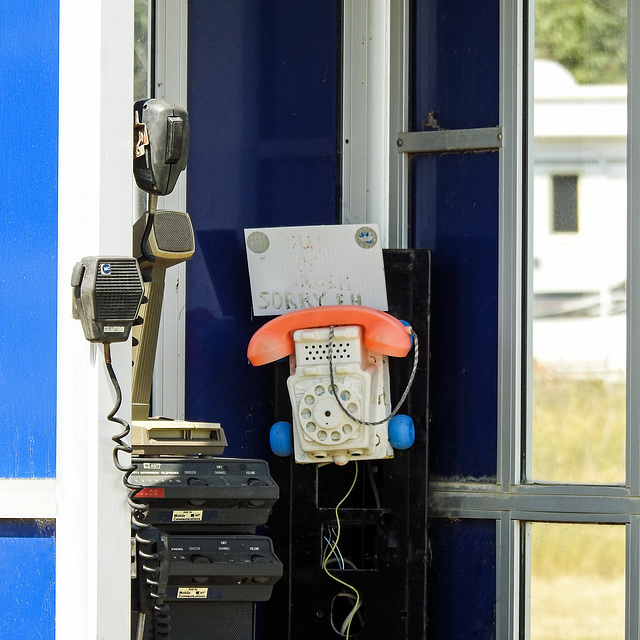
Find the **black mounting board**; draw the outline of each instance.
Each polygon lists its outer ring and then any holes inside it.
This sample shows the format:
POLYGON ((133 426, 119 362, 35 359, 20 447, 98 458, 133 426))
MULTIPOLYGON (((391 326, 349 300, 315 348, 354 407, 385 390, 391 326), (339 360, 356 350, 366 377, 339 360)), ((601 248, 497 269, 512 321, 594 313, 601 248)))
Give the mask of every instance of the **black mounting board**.
MULTIPOLYGON (((420 359, 414 384, 401 412, 411 416, 416 426, 416 442, 406 451, 396 451, 393 459, 358 463, 358 477, 353 492, 340 508, 341 535, 338 547, 327 566, 334 575, 357 589, 363 602, 361 609, 354 617, 349 634, 350 640, 426 640, 427 516, 427 470, 430 298, 430 252, 426 250, 384 250, 384 258, 390 314, 409 322, 418 335, 420 359)), ((280 487, 280 501, 274 506, 270 529, 277 554, 285 566, 284 578, 275 586, 270 604, 271 637, 293 640, 330 640, 344 637, 343 623, 353 606, 352 591, 329 577, 322 566, 328 539, 332 539, 336 529, 335 507, 346 493, 354 478, 355 462, 340 468, 335 465, 295 464, 292 458, 274 458, 270 463, 272 473, 280 487)), ((391 358, 392 404, 402 395, 413 365, 411 354, 403 359, 391 358)), ((277 376, 276 420, 291 419, 285 383, 289 368, 282 366, 277 376)))

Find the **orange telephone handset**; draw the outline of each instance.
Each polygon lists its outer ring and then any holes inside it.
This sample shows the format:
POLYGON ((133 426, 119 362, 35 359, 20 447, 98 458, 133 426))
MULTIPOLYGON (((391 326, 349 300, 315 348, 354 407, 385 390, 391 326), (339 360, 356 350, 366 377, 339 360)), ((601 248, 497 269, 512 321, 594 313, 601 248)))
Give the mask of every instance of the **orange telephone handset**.
POLYGON ((247 354, 252 365, 258 366, 270 363, 290 355, 295 351, 294 342, 291 334, 294 330, 329 326, 348 325, 359 325, 364 327, 363 345, 371 351, 395 357, 405 357, 411 348, 411 328, 387 313, 373 308, 354 305, 333 305, 307 308, 290 312, 269 321, 254 334, 249 344, 247 354))

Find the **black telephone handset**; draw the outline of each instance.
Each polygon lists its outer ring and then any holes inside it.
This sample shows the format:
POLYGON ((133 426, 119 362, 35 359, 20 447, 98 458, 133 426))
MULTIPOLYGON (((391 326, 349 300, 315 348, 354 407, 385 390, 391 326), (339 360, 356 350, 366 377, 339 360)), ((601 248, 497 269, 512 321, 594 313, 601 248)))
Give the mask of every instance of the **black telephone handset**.
POLYGON ((157 98, 137 101, 134 105, 134 174, 137 185, 141 190, 154 195, 167 195, 173 190, 180 174, 186 166, 189 143, 189 123, 187 111, 182 107, 157 98))

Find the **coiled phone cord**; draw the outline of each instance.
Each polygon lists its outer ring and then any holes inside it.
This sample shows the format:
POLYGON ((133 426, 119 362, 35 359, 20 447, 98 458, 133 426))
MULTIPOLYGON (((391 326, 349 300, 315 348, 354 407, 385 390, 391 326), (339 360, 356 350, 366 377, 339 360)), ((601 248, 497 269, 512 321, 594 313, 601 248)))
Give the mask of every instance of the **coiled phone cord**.
POLYGON ((329 329, 328 358, 331 387, 335 400, 342 411, 348 418, 357 423, 366 426, 378 426, 386 423, 398 413, 405 401, 413 384, 417 370, 419 359, 419 344, 418 337, 415 331, 411 328, 411 333, 413 340, 414 359, 410 376, 404 391, 399 401, 391 412, 386 418, 376 421, 367 421, 361 420, 352 415, 345 406, 341 402, 335 383, 333 367, 333 347, 334 331, 335 327, 332 324, 329 329))
POLYGON ((153 602, 155 633, 154 640, 170 640, 170 618, 165 600, 167 596, 166 589, 166 578, 162 574, 161 566, 166 552, 162 539, 157 542, 159 548, 154 553, 153 549, 154 541, 145 536, 143 532, 152 527, 144 519, 149 510, 149 504, 134 501, 136 493, 144 487, 131 483, 130 478, 131 474, 138 469, 136 465, 124 465, 119 458, 119 453, 132 454, 132 449, 124 440, 131 431, 129 423, 116 415, 122 404, 122 392, 111 360, 110 343, 103 343, 105 366, 116 395, 114 406, 106 419, 122 426, 122 431, 111 438, 115 445, 113 452, 113 459, 115 467, 123 473, 122 482, 128 490, 128 503, 132 511, 131 522, 136 528, 135 536, 138 548, 138 555, 142 560, 142 570, 146 573, 145 582, 150 588, 150 596, 153 602), (148 560, 158 563, 156 567, 147 565, 148 560))

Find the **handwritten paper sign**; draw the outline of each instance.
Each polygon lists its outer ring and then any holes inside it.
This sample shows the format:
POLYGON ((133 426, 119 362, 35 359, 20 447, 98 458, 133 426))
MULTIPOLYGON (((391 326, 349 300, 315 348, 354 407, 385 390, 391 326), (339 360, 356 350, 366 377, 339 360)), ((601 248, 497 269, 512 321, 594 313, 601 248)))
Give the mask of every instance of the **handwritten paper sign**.
POLYGON ((254 315, 263 316, 280 315, 300 308, 333 305, 363 305, 386 311, 388 309, 382 255, 377 225, 342 225, 245 229, 245 241, 251 286, 254 315))

